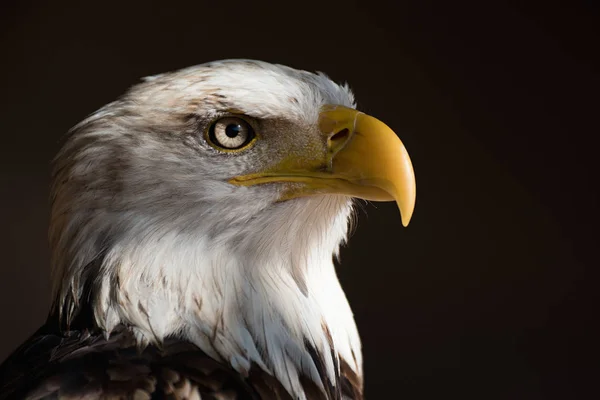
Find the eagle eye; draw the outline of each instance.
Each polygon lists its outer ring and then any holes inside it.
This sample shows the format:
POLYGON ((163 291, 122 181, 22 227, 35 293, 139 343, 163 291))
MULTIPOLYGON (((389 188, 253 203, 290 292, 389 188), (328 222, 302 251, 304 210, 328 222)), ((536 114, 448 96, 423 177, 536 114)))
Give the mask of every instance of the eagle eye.
POLYGON ((224 117, 213 122, 209 128, 208 133, 208 142, 214 147, 221 150, 240 150, 250 145, 256 137, 255 133, 251 125, 245 120, 239 117, 224 117))

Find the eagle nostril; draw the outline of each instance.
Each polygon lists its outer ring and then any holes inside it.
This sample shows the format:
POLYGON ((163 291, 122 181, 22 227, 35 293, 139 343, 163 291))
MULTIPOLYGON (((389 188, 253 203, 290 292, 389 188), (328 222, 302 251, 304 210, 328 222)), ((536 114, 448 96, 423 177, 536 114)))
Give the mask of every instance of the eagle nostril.
POLYGON ((350 133, 348 128, 345 128, 331 136, 329 139, 332 144, 337 143, 339 143, 345 141, 348 137, 350 133))

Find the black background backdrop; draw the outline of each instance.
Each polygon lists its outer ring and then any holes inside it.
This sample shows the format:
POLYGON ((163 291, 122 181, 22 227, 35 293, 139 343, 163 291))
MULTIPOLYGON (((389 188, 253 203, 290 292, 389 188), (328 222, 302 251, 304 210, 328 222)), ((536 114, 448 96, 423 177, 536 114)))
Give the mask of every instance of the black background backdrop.
POLYGON ((439 396, 485 399, 589 398, 598 376, 594 328, 597 311, 593 306, 598 275, 595 255, 598 178, 593 174, 596 152, 599 76, 593 56, 598 53, 598 36, 594 29, 593 1, 536 6, 521 2, 327 1, 269 2, 170 1, 159 7, 148 2, 3 1, 1 8, 0 185, 0 251, 0 361, 43 322, 49 305, 49 272, 47 243, 49 162, 58 148, 58 138, 89 113, 117 97, 141 77, 217 59, 254 58, 304 69, 324 71, 337 81, 348 81, 356 92, 359 108, 387 122, 401 137, 411 154, 418 182, 417 205, 410 227, 403 229, 393 203, 368 204, 348 248, 344 249, 339 274, 355 313, 364 344, 366 392, 370 399, 390 398, 433 399, 439 396))

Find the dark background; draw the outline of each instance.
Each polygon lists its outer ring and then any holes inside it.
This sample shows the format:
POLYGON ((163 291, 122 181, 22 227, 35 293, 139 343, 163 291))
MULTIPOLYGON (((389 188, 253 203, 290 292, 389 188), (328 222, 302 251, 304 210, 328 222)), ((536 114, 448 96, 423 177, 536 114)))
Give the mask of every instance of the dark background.
POLYGON ((357 96, 359 108, 385 121, 400 135, 412 157, 418 182, 417 205, 410 228, 402 229, 396 207, 390 203, 367 204, 349 246, 343 251, 339 273, 354 310, 364 343, 366 391, 369 398, 435 399, 440 398, 505 399, 592 398, 599 372, 594 327, 598 309, 593 306, 598 285, 597 234, 598 178, 594 173, 599 110, 598 39, 593 2, 536 5, 519 2, 368 1, 362 2, 224 2, 195 0, 186 2, 168 1, 159 7, 146 2, 4 1, 1 6, 0 225, 2 260, 0 268, 0 361, 43 322, 49 305, 49 254, 47 245, 49 162, 58 148, 58 138, 85 116, 121 94, 141 77, 222 58, 255 58, 309 70, 322 70, 338 81, 349 81, 357 96))

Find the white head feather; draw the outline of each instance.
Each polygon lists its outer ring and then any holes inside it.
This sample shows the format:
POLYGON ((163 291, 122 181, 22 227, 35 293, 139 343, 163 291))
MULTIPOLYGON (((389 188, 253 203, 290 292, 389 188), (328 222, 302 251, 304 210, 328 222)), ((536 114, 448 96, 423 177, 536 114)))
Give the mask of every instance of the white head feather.
POLYGON ((335 84, 323 74, 314 74, 282 66, 247 60, 230 60, 206 64, 149 78, 75 127, 55 162, 51 235, 55 307, 69 324, 89 295, 96 324, 108 333, 119 324, 130 325, 141 343, 159 342, 169 336, 179 336, 196 344, 208 354, 246 375, 254 364, 275 376, 296 399, 306 398, 299 377, 308 377, 321 387, 325 384, 305 343, 313 347, 325 363, 327 379, 335 383, 341 357, 360 378, 362 374, 361 345, 350 307, 337 279, 332 258, 346 237, 352 209, 349 197, 325 195, 278 202, 279 186, 234 187, 226 179, 267 164, 285 149, 273 145, 270 149, 257 148, 240 157, 220 154, 202 141, 197 127, 231 108, 258 119, 275 121, 274 133, 292 127, 297 141, 316 129, 319 110, 323 104, 338 104, 354 108, 354 99, 348 87, 335 84))

